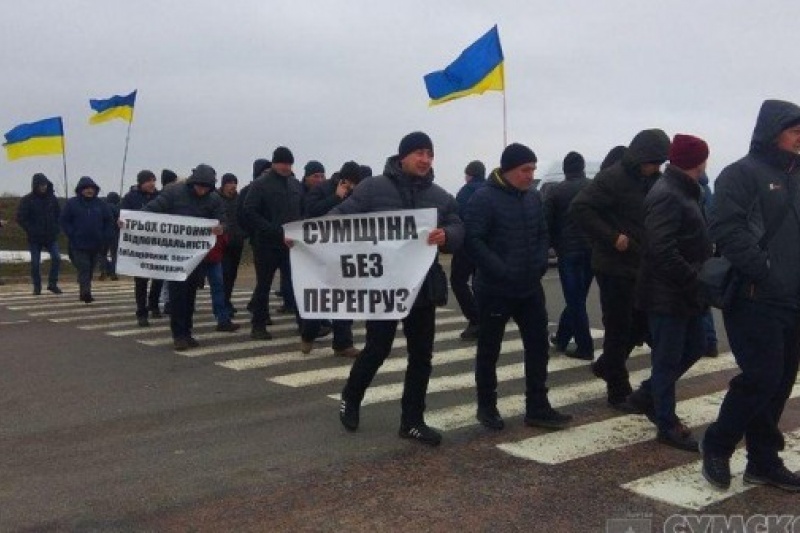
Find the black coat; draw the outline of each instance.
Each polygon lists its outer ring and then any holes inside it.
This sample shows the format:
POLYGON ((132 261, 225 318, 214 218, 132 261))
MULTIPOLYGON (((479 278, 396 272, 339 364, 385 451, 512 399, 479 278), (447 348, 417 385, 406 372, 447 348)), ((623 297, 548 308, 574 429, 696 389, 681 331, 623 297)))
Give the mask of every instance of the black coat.
POLYGON ((16 220, 26 233, 29 243, 46 246, 57 239, 60 229, 59 223, 60 215, 60 207, 58 201, 53 192, 53 185, 47 178, 40 174, 35 174, 32 180, 32 192, 24 196, 20 201, 17 212, 16 220), (39 194, 35 191, 39 185, 47 185, 47 191, 43 194, 39 194))
POLYGON ((174 184, 163 189, 159 195, 143 207, 141 211, 219 220, 220 224, 225 225, 225 213, 223 204, 219 196, 211 193, 200 196, 194 193, 193 184, 185 182, 174 184))
POLYGON ((798 181, 800 177, 800 157, 792 153, 779 150, 774 143, 779 135, 787 126, 800 120, 800 107, 786 102, 766 101, 762 106, 754 130, 748 155, 725 168, 715 182, 714 206, 710 229, 719 252, 730 261, 746 280, 740 296, 783 307, 800 308, 800 201, 798 181), (758 242, 770 224, 787 205, 787 198, 791 198, 788 212, 765 251, 758 246, 758 242))
POLYGON ((331 209, 340 204, 343 200, 336 195, 336 190, 340 182, 340 178, 332 178, 325 181, 309 191, 306 195, 304 201, 304 217, 317 217, 326 215, 331 209))
POLYGON ((486 185, 474 193, 467 207, 466 222, 466 250, 477 267, 473 285, 476 293, 483 292, 505 297, 527 297, 534 293, 540 285, 541 278, 547 269, 549 244, 543 207, 539 193, 534 189, 522 191, 511 186, 502 176, 499 170, 495 170, 487 181, 486 185))
POLYGON ((572 254, 589 252, 591 248, 585 232, 575 218, 574 213, 569 210, 570 204, 577 194, 590 183, 584 172, 565 175, 565 180, 552 185, 544 201, 544 205, 551 246, 556 250, 558 256, 561 257, 572 254))
POLYGON ((646 241, 638 284, 638 297, 640 307, 647 311, 687 317, 700 314, 706 307, 700 302, 697 281, 697 275, 703 263, 712 253, 712 246, 701 204, 702 190, 698 182, 675 167, 669 165, 664 174, 655 184, 645 199, 645 221, 646 241))
POLYGON ((144 206, 158 196, 159 192, 155 191, 149 194, 136 187, 135 189, 129 191, 122 199, 119 208, 127 210, 136 210, 134 211, 142 210, 144 206))
POLYGON ((283 224, 302 219, 302 184, 292 175, 285 178, 272 169, 264 175, 253 181, 248 192, 243 204, 243 215, 247 223, 252 245, 260 248, 285 250, 283 224))

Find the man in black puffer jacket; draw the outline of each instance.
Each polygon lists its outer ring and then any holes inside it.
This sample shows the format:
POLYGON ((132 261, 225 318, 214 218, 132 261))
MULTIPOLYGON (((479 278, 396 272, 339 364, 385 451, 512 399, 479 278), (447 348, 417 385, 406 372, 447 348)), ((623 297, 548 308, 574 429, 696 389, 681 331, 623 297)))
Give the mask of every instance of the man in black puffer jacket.
POLYGON ((568 356, 589 361, 593 360, 594 350, 586 307, 586 301, 593 277, 591 266, 591 247, 584 231, 575 219, 574 213, 570 211, 570 204, 577 194, 590 183, 585 173, 585 161, 582 155, 576 152, 570 152, 565 156, 562 166, 565 177, 564 181, 554 184, 545 198, 545 210, 551 245, 557 253, 559 277, 566 305, 561 314, 556 334, 550 338, 557 351, 563 352, 568 356), (566 347, 574 337, 577 348, 575 352, 566 352, 566 347))
MULTIPOLYGON (((455 199, 441 187, 433 183, 433 147, 431 139, 423 132, 412 132, 401 140, 397 155, 388 159, 383 175, 370 178, 361 182, 346 200, 331 210, 330 214, 352 214, 409 209, 436 208, 438 213, 438 225, 428 236, 428 244, 441 247, 448 252, 456 251, 463 243, 464 231, 455 199)), ((441 435, 426 425, 424 420, 425 398, 432 367, 431 363, 435 330, 435 306, 428 296, 433 269, 441 269, 436 257, 409 314, 403 320, 403 332, 407 339, 408 361, 403 393, 400 437, 411 439, 433 446, 440 445, 441 435)), ((398 320, 367 320, 366 325, 366 343, 360 355, 355 361, 343 391, 340 409, 340 420, 347 430, 354 431, 358 428, 360 404, 366 391, 379 368, 390 353, 398 324, 398 320)))
POLYGON ((502 154, 500 168, 493 172, 484 187, 476 191, 467 207, 466 222, 466 247, 476 266, 474 288, 478 306, 480 328, 478 337, 475 373, 478 401, 477 418, 487 428, 499 430, 505 426, 497 407, 497 383, 496 366, 507 321, 511 318, 517 323, 524 347, 526 412, 524 421, 526 425, 556 429, 565 427, 572 417, 553 410, 548 400, 546 383, 548 358, 547 315, 541 279, 547 269, 549 244, 543 207, 539 193, 532 187, 537 158, 528 146, 515 143, 506 147, 502 154))
POLYGON ((571 205, 572 212, 590 239, 592 246, 592 265, 599 287, 605 335, 603 345, 603 354, 591 365, 594 374, 606 381, 608 403, 612 408, 625 409, 627 396, 632 392, 626 364, 629 355, 634 346, 643 342, 647 337, 646 315, 634 307, 636 282, 644 240, 644 198, 660 175, 660 167, 667 160, 670 140, 662 130, 652 129, 639 132, 633 139, 621 160, 598 173, 589 185, 576 196, 571 205))
POLYGON ((53 185, 44 174, 37 173, 32 176, 31 192, 23 197, 20 202, 16 217, 17 222, 23 229, 27 236, 31 258, 31 275, 34 295, 41 295, 41 249, 47 249, 51 262, 48 279, 47 290, 56 294, 61 294, 61 290, 58 286, 58 282, 60 266, 60 252, 57 239, 59 232, 60 207, 57 199, 53 191, 53 185))
POLYGON ((677 381, 705 352, 703 314, 706 308, 699 295, 697 276, 704 262, 711 256, 712 247, 700 201, 702 193, 699 180, 704 173, 709 151, 705 141, 690 135, 679 134, 674 137, 669 155, 670 164, 645 198, 645 218, 646 242, 637 289, 639 306, 647 312, 652 340, 652 376, 642 383, 642 387, 630 395, 628 402, 648 415, 657 427, 657 441, 685 451, 697 451, 698 445, 690 431, 676 415, 675 385, 677 381))
POLYGON ((800 350, 798 346, 800 315, 800 200, 797 192, 800 173, 800 107, 787 101, 767 100, 762 105, 754 130, 748 155, 724 169, 715 182, 714 210, 710 230, 721 254, 728 259, 744 281, 736 299, 723 313, 729 344, 742 373, 732 379, 717 419, 707 430, 702 443, 704 476, 715 486, 726 489, 730 484, 729 459, 739 441, 745 437, 748 458, 743 480, 750 484, 768 484, 792 492, 800 491, 800 477, 787 469, 778 454, 786 444, 778 424, 797 377, 800 350), (775 227, 772 238, 763 249, 757 243, 770 227, 775 227))

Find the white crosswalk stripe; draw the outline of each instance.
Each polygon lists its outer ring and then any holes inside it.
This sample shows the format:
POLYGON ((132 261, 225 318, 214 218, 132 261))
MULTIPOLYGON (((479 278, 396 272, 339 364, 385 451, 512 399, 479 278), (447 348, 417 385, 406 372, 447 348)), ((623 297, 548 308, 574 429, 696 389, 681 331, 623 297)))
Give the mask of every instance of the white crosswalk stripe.
MULTIPOLYGON (((301 354, 294 316, 271 313, 275 324, 267 328, 276 337, 269 341, 254 341, 249 338, 249 323, 243 322, 239 332, 216 332, 208 291, 200 291, 195 319, 195 336, 202 346, 179 354, 183 358, 211 358, 214 366, 239 372, 262 372, 265 383, 291 390, 309 390, 331 399, 331 416, 335 416, 339 393, 352 368, 352 360, 334 357, 330 337, 317 340, 311 354, 301 354)), ((146 346, 173 354, 168 318, 150 320, 151 328, 137 327, 132 282, 101 286, 94 293, 96 300, 91 306, 77 301, 77 288, 66 284, 64 294, 35 296, 23 291, 3 291, 2 306, 25 315, 26 320, 7 323, 44 320, 146 346)), ((655 428, 644 416, 615 414, 608 418, 583 423, 579 418, 566 430, 550 432, 530 428, 529 437, 497 443, 497 450, 528 461, 568 468, 572 462, 625 450, 655 439, 655 428)), ((437 311, 437 330, 433 364, 435 373, 429 384, 429 408, 425 415, 429 425, 447 433, 477 426, 474 372, 475 343, 462 343, 459 335, 466 322, 460 314, 449 309, 437 311)), ((746 459, 741 449, 732 457, 733 484, 728 491, 715 491, 701 476, 699 455, 686 454, 686 463, 659 472, 644 468, 637 479, 621 480, 619 485, 632 494, 686 509, 700 510, 752 488, 740 482, 746 459)), ((550 388, 549 400, 557 410, 594 402, 602 406, 604 418, 610 413, 605 406, 606 384, 592 376, 586 361, 552 355, 548 369, 559 384, 550 388)), ((509 325, 498 370, 498 409, 504 417, 521 417, 525 412, 523 346, 515 325, 509 325)), ((407 341, 399 330, 390 356, 382 366, 373 386, 369 388, 362 403, 362 418, 385 409, 396 409, 396 401, 402 397, 407 341)), ((678 402, 677 411, 686 425, 696 428, 714 420, 725 392, 719 388, 678 402)), ((715 359, 701 359, 687 374, 685 379, 732 375, 737 365, 728 353, 715 359)), ((649 377, 648 348, 636 348, 631 356, 631 381, 635 383, 649 377)), ((782 455, 790 470, 800 469, 800 429, 787 436, 787 448, 782 455)), ((356 323, 353 331, 357 347, 363 344, 365 330, 362 323, 356 323)), ((250 291, 235 291, 234 302, 241 308, 250 297, 250 291)), ((594 339, 602 338, 604 331, 592 329, 594 339)), ((800 387, 791 396, 800 396, 800 387)))

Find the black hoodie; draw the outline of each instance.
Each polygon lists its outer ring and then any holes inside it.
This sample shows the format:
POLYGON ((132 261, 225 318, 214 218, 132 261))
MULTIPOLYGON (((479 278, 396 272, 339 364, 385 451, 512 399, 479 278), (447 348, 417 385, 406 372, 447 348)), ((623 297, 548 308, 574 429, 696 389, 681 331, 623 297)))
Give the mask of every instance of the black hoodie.
POLYGON ((800 123, 800 107, 792 103, 768 99, 762 104, 753 133, 748 155, 725 168, 715 182, 714 207, 710 229, 719 250, 746 279, 740 296, 784 307, 800 308, 800 203, 798 181, 800 177, 800 157, 796 154, 778 149, 775 143, 781 132, 791 126, 800 123), (765 251, 759 248, 758 242, 772 222, 783 210, 790 196, 789 210, 765 251))
POLYGON ((60 207, 53 191, 53 185, 43 174, 38 173, 33 175, 31 187, 32 192, 24 196, 21 200, 17 211, 16 220, 26 233, 29 243, 45 246, 56 240, 60 230, 59 223, 60 207), (42 195, 36 189, 41 185, 46 185, 47 189, 42 195))

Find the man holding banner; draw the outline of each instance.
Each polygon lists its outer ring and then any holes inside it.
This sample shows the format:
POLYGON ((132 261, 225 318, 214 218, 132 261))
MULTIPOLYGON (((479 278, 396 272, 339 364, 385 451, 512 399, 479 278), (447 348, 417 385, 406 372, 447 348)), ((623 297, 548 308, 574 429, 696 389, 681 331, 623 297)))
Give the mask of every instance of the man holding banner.
MULTIPOLYGON (((347 199, 330 211, 330 214, 351 214, 426 208, 435 208, 437 213, 437 227, 431 230, 427 238, 427 245, 438 246, 450 253, 462 246, 464 231, 455 198, 433 182, 432 164, 434 155, 432 141, 424 132, 412 132, 400 141, 398 155, 388 158, 383 174, 362 182, 347 199)), ((435 304, 433 296, 441 297, 442 283, 446 294, 446 276, 435 258, 424 283, 406 316, 402 320, 408 348, 408 365, 405 378, 399 436, 433 446, 440 445, 441 435, 426 425, 424 420, 425 398, 432 367, 431 363, 435 329, 435 304)), ((339 419, 347 430, 354 431, 358 428, 360 405, 366 391, 379 368, 390 353, 397 329, 398 319, 385 320, 378 319, 366 321, 366 344, 359 357, 355 360, 342 394, 339 419)))

